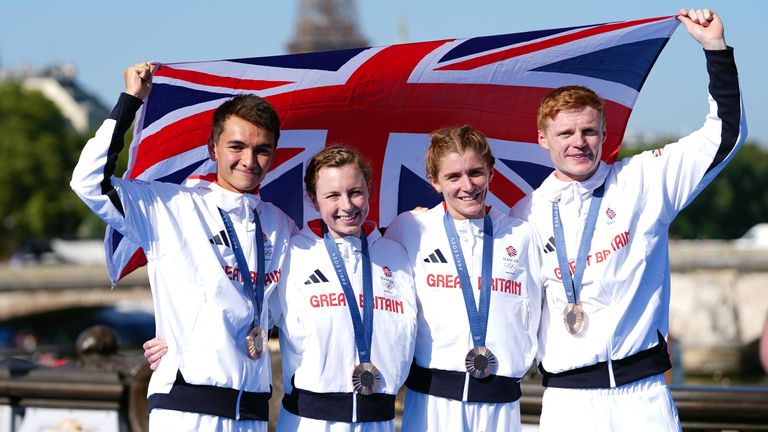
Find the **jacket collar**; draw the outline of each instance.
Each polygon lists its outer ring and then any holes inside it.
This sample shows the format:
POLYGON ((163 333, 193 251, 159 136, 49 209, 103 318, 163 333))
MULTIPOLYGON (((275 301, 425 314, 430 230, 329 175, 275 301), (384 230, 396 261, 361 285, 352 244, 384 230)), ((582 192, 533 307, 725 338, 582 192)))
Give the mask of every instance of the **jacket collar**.
POLYGON ((610 169, 610 166, 601 161, 592 177, 584 181, 562 181, 556 177, 554 171, 548 176, 535 193, 551 202, 578 200, 583 201, 590 197, 595 189, 604 183, 610 169))

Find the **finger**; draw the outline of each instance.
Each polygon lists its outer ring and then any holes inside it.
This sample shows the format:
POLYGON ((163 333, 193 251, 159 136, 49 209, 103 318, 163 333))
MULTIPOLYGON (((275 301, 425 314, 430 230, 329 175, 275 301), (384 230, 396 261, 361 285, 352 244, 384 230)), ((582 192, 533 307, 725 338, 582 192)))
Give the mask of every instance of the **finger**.
POLYGON ((155 346, 156 342, 158 339, 156 338, 155 338, 145 341, 142 347, 145 350, 147 350, 155 346))
POLYGON ((699 23, 702 27, 708 27, 710 22, 708 18, 710 12, 706 9, 702 9, 704 10, 699 10, 697 11, 697 15, 699 23))

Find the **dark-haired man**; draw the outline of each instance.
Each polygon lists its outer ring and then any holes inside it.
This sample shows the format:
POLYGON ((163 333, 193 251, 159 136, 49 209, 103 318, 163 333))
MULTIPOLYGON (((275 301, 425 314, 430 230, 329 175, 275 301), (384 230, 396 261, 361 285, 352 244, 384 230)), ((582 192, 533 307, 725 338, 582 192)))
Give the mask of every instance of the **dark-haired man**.
POLYGON ((271 373, 265 333, 268 325, 267 299, 276 286, 290 236, 296 229, 294 223, 279 209, 260 200, 258 189, 272 162, 280 132, 277 114, 265 100, 253 95, 238 96, 224 103, 215 111, 209 149, 210 156, 217 166, 216 175, 208 185, 192 188, 157 182, 132 181, 113 177, 115 161, 123 146, 123 138, 137 111, 151 91, 153 63, 141 63, 125 69, 124 77, 126 86, 110 116, 84 148, 71 182, 72 188, 92 210, 114 228, 144 250, 154 302, 157 336, 166 340, 168 349, 149 383, 150 429, 155 430, 242 430, 267 431, 271 373))

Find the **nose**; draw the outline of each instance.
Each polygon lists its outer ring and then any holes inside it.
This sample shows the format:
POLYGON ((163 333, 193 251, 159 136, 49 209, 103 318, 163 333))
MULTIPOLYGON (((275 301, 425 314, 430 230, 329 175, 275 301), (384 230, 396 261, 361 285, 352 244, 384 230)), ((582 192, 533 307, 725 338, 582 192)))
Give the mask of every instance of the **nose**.
POLYGON ((587 135, 580 131, 576 133, 576 142, 578 146, 582 147, 587 146, 587 135))
POLYGON ((475 188, 474 187, 469 177, 470 176, 465 175, 461 177, 460 182, 460 187, 465 191, 470 191, 475 188))
POLYGON ((240 161, 240 165, 247 169, 251 169, 254 159, 255 161, 255 157, 253 153, 249 151, 245 151, 241 153, 240 161))
POLYGON ((340 200, 340 209, 346 212, 347 212, 351 211, 354 207, 354 205, 349 195, 347 194, 342 194, 340 200))

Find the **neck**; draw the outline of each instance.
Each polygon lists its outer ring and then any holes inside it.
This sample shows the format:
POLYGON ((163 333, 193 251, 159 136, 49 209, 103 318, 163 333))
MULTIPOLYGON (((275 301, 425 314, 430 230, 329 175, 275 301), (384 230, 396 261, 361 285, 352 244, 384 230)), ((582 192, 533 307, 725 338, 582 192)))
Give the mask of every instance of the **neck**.
POLYGON ((583 182, 588 180, 594 175, 596 171, 590 173, 582 176, 571 176, 563 173, 559 171, 555 170, 554 174, 557 179, 563 182, 583 182))
POLYGON ((340 233, 337 232, 329 228, 326 223, 326 226, 328 230, 328 231, 332 238, 337 239, 339 239, 349 237, 356 238, 360 238, 362 232, 362 228, 360 228, 355 232, 350 234, 340 233))

